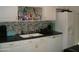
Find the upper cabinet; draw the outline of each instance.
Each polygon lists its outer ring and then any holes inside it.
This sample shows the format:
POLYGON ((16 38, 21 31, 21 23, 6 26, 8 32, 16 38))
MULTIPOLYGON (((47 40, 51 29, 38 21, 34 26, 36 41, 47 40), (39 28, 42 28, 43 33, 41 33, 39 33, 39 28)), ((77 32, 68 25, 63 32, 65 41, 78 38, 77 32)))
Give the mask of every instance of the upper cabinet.
POLYGON ((17 6, 0 6, 0 22, 6 22, 13 21, 17 21, 17 17, 18 19, 17 14, 18 16, 17 11, 18 10, 17 6))
POLYGON ((56 20, 56 8, 53 6, 44 6, 46 7, 42 7, 42 20, 56 20))

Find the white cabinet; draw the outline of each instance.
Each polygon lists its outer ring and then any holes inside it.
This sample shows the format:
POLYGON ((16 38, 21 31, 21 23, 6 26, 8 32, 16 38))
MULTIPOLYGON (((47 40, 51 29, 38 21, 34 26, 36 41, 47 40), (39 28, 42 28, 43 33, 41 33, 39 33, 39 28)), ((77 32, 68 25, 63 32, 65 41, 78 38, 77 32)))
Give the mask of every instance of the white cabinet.
POLYGON ((41 52, 39 51, 44 52, 50 51, 48 49, 48 42, 50 38, 46 37, 41 37, 43 38, 39 38, 32 42, 35 42, 34 49, 34 51, 38 51, 41 52))
POLYGON ((56 8, 51 6, 47 6, 49 7, 45 6, 43 7, 42 8, 42 19, 45 20, 56 20, 56 8))
POLYGON ((48 51, 49 51, 52 52, 50 51, 57 52, 61 52, 62 50, 62 36, 60 35, 56 35, 54 36, 50 36, 48 42, 48 51))
POLYGON ((11 21, 17 21, 17 20, 18 16, 17 18, 18 12, 17 6, 0 6, 0 22, 4 22, 11 21))
POLYGON ((57 19, 55 24, 56 26, 55 25, 55 30, 63 33, 63 49, 65 49, 74 45, 74 39, 75 35, 74 30, 75 32, 74 28, 75 30, 74 24, 75 26, 75 21, 74 23, 75 19, 74 20, 75 17, 73 12, 57 12, 57 19))
POLYGON ((19 41, 12 42, 4 43, 0 43, 0 51, 6 51, 19 52, 56 52, 60 51, 58 52, 62 51, 62 36, 60 35, 56 35, 54 36, 40 37, 41 38, 32 39, 19 41))

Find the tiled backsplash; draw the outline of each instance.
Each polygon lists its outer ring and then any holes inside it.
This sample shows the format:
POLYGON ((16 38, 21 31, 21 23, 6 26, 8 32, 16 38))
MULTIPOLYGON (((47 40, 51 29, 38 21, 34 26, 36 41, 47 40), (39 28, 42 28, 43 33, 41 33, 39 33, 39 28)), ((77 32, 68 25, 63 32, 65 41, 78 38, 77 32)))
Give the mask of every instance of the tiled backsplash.
POLYGON ((13 31, 17 33, 17 34, 21 34, 21 30, 22 31, 25 33, 35 32, 40 30, 41 29, 46 28, 48 24, 53 23, 50 21, 30 21, 32 22, 28 21, 29 22, 25 21, 27 22, 1 22, 0 25, 6 25, 7 27, 7 32, 9 32, 13 31))

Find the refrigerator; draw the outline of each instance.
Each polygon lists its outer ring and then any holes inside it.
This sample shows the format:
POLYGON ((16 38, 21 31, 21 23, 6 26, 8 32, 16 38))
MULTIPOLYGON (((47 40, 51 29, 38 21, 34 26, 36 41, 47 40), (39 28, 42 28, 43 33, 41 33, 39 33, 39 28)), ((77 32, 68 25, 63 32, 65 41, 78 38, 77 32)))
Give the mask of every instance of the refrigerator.
POLYGON ((70 47, 74 45, 74 34, 75 36, 74 32, 75 28, 74 30, 74 13, 72 12, 57 12, 56 17, 55 30, 63 33, 62 36, 63 34, 62 46, 64 47, 61 49, 65 49, 70 47))

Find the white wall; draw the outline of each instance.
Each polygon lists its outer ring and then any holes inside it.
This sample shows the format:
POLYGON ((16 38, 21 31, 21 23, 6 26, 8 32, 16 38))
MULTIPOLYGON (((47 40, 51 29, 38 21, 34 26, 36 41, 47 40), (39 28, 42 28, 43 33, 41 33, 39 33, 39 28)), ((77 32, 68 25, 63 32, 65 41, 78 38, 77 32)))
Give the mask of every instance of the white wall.
POLYGON ((18 15, 17 11, 17 7, 15 6, 0 6, 0 22, 13 21, 17 21, 17 13, 18 15))

